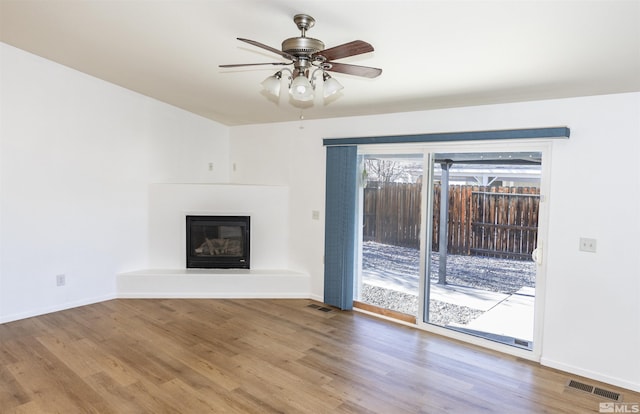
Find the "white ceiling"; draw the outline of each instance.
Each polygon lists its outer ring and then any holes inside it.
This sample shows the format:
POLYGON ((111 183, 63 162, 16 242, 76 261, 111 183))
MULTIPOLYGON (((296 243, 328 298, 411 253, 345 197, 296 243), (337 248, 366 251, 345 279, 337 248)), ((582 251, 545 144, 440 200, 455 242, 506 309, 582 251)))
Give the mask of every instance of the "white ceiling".
POLYGON ((640 91, 640 1, 518 0, 486 1, 375 1, 353 0, 328 1, 240 0, 0 0, 0 41, 230 126, 234 125, 297 120, 301 116, 312 119, 411 111, 437 108, 640 91), (220 69, 218 64, 284 61, 276 55, 235 39, 241 36, 279 49, 283 39, 300 35, 292 19, 298 12, 312 15, 317 23, 306 35, 323 41, 327 48, 358 39, 373 44, 375 52, 344 59, 338 62, 383 68, 381 77, 370 79, 335 73, 345 88, 328 103, 318 99, 313 106, 302 109, 283 95, 279 103, 264 96, 260 82, 278 69, 272 66, 220 69))

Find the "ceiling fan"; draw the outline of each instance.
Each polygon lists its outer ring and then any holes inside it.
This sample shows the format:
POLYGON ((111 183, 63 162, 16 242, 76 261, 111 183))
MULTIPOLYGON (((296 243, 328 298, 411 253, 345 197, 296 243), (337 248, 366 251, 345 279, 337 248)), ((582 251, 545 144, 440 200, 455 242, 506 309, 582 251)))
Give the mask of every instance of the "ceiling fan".
POLYGON ((278 62, 218 65, 222 68, 265 65, 284 66, 293 65, 293 70, 286 68, 277 72, 263 81, 262 84, 268 92, 275 96, 279 96, 282 75, 283 71, 289 72, 289 91, 294 100, 305 101, 313 99, 313 93, 315 89, 315 75, 320 71, 323 81, 323 94, 325 98, 337 92, 343 88, 338 81, 332 78, 327 72, 334 72, 370 78, 375 78, 381 74, 382 70, 378 68, 333 62, 335 60, 370 52, 374 50, 372 45, 361 40, 357 40, 327 49, 322 41, 312 38, 306 37, 306 32, 315 25, 315 19, 307 14, 296 14, 293 20, 302 34, 298 37, 290 38, 282 41, 282 51, 253 40, 241 38, 236 39, 272 52, 290 61, 287 62, 278 62))

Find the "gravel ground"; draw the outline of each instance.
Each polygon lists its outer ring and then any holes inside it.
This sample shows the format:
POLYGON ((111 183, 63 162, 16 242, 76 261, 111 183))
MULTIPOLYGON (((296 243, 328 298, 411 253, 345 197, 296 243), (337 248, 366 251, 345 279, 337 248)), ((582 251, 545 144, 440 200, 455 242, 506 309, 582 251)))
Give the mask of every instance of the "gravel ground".
MULTIPOLYGON (((412 315, 418 314, 419 250, 365 241, 363 245, 363 282, 361 294, 361 301, 412 315)), ((489 291, 511 294, 526 286, 535 287, 535 264, 530 261, 522 261, 476 256, 449 255, 447 259, 447 283, 471 287, 489 291)), ((430 304, 430 322, 443 326, 452 323, 466 324, 483 313, 479 310, 438 301, 432 300, 430 304)), ((437 252, 431 254, 431 282, 437 281, 439 256, 437 252)))
MULTIPOLYGON (((363 284, 362 291, 363 301, 384 308, 412 315, 417 315, 418 309, 418 296, 394 290, 366 284, 363 284)), ((432 300, 430 304, 430 322, 439 325, 445 326, 451 323, 455 323, 466 324, 482 314, 483 311, 439 301, 432 300)))

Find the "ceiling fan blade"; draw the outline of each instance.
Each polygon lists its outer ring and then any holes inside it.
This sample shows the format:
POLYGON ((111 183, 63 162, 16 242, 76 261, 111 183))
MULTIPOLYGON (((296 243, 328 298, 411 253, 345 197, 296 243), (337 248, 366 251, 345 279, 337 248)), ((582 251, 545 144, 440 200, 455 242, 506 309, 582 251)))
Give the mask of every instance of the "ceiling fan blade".
POLYGON ((271 62, 269 63, 259 63, 239 64, 229 64, 219 65, 220 68, 229 68, 238 67, 249 66, 270 65, 289 65, 293 63, 294 62, 271 62))
POLYGON ((366 42, 360 40, 356 40, 351 42, 320 51, 314 54, 314 57, 320 55, 325 57, 327 61, 339 59, 351 56, 357 55, 374 51, 374 49, 372 45, 366 42))
POLYGON ((239 40, 275 53, 285 58, 294 61, 297 59, 295 57, 287 53, 269 46, 263 44, 259 42, 253 40, 241 38, 237 38, 237 40, 239 40))
POLYGON ((326 62, 332 66, 325 70, 341 73, 370 78, 374 78, 378 76, 382 73, 382 69, 370 67, 338 63, 330 62, 326 62))

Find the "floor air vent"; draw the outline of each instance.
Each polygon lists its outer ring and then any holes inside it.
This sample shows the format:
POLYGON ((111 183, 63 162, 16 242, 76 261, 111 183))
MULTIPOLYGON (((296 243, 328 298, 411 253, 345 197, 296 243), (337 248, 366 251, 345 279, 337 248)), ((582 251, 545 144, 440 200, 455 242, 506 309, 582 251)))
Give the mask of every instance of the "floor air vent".
POLYGON ((590 385, 586 384, 573 380, 569 380, 566 386, 570 388, 582 391, 591 394, 606 398, 611 400, 618 401, 622 401, 622 394, 590 385))
POLYGON ((567 385, 567 387, 583 391, 588 393, 592 393, 594 389, 594 387, 590 385, 579 382, 571 379, 567 385))
POLYGON ((326 307, 325 307, 315 304, 310 304, 306 306, 310 308, 316 309, 323 312, 329 312, 333 309, 326 307))
POLYGON ((595 387, 593 393, 595 395, 596 395, 616 401, 622 401, 622 395, 619 393, 595 387))

